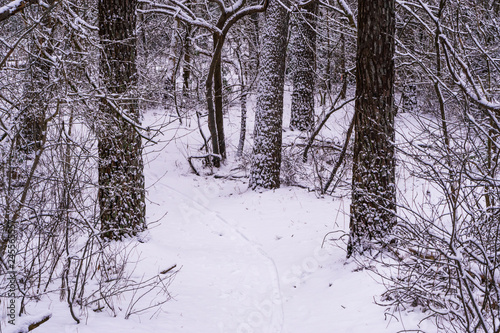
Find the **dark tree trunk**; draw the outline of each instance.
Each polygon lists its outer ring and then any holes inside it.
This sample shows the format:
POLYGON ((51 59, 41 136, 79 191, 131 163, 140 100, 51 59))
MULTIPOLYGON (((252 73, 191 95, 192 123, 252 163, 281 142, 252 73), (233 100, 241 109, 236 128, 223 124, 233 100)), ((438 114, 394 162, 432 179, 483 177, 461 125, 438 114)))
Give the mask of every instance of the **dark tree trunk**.
POLYGON ((253 78, 257 76, 259 65, 259 51, 260 47, 259 34, 259 13, 254 13, 250 15, 251 28, 250 26, 250 35, 249 42, 250 44, 249 49, 250 57, 250 61, 252 68, 252 73, 248 76, 253 78))
MULTIPOLYGON (((206 94, 208 114, 208 126, 212 137, 213 155, 212 162, 215 167, 220 167, 220 162, 226 160, 226 148, 223 121, 223 93, 222 70, 222 50, 228 31, 237 21, 245 16, 264 11, 267 6, 267 2, 260 6, 256 6, 252 8, 246 7, 250 10, 241 9, 239 6, 233 7, 229 10, 225 10, 221 13, 216 25, 221 31, 220 33, 213 33, 213 53, 211 62, 206 81, 206 94)), ((240 2, 241 6, 245 2, 240 2)))
POLYGON ((348 75, 346 65, 346 59, 347 55, 346 55, 345 34, 341 32, 340 38, 341 46, 340 67, 342 81, 341 84, 342 84, 340 96, 341 100, 346 98, 347 90, 348 77, 346 76, 348 75))
MULTIPOLYGON (((26 83, 24 87, 23 103, 23 107, 19 116, 19 139, 16 146, 21 150, 28 153, 38 150, 42 141, 46 127, 45 120, 48 108, 52 98, 50 72, 53 64, 49 58, 54 52, 52 36, 55 24, 51 15, 48 15, 41 19, 40 28, 34 31, 30 47, 30 54, 28 60, 28 66, 26 74, 26 83)), ((47 2, 51 5, 55 2, 51 0, 47 2)))
POLYGON ((220 37, 214 34, 213 37, 214 52, 206 82, 206 94, 208 113, 208 125, 211 136, 212 150, 214 155, 212 159, 213 166, 220 167, 221 163, 226 157, 223 127, 223 110, 221 61, 222 59, 221 53, 224 37, 220 37))
MULTIPOLYGON (((206 93, 208 112, 208 125, 211 136, 213 154, 218 155, 219 156, 213 156, 212 162, 215 167, 220 167, 222 161, 224 161, 226 157, 226 151, 224 131, 223 120, 223 107, 222 84, 222 49, 225 39, 225 35, 220 36, 214 33, 212 37, 213 39, 213 54, 206 83, 206 93)), ((222 29, 227 19, 226 15, 222 14, 219 19, 217 25, 218 28, 222 29)))
POLYGON ((348 256, 368 250, 377 243, 384 245, 395 223, 395 168, 394 145, 394 113, 393 100, 394 64, 395 0, 360 0, 358 8, 358 27, 357 70, 356 77, 357 81, 356 98, 355 133, 350 231, 348 250, 348 256))
MULTIPOLYGON (((183 75, 182 73, 183 81, 183 96, 188 97, 189 86, 190 86, 189 82, 191 75, 191 51, 192 53, 191 46, 193 34, 193 27, 189 24, 187 24, 186 27, 185 37, 183 45, 183 53, 184 57, 183 64, 183 75)), ((187 1, 186 4, 187 8, 192 9, 191 1, 187 1)))
POLYGON ((238 146, 236 156, 240 157, 243 155, 244 145, 246 137, 247 109, 247 99, 248 93, 246 92, 246 88, 243 77, 241 80, 242 94, 240 98, 240 116, 241 114, 240 123, 240 133, 238 146))
POLYGON ((259 64, 260 75, 259 79, 254 134, 254 144, 250 176, 249 187, 253 189, 260 188, 274 189, 280 186, 281 147, 282 143, 283 89, 284 91, 285 62, 289 14, 277 0, 270 0, 265 16, 266 20, 262 35, 262 49, 259 64))
POLYGON ((219 148, 219 153, 223 162, 226 158, 226 149, 224 132, 223 117, 223 96, 222 67, 222 55, 220 52, 216 65, 214 75, 214 87, 215 115, 217 132, 219 148))
POLYGON ((184 48, 183 75, 183 95, 186 96, 189 90, 189 81, 191 74, 191 37, 192 31, 191 26, 187 26, 186 29, 186 36, 183 47, 184 48))
POLYGON ((295 23, 292 29, 291 55, 294 66, 292 70, 292 78, 293 88, 291 104, 291 112, 290 129, 302 131, 310 130, 314 125, 314 100, 315 82, 316 60, 316 28, 317 10, 318 6, 316 1, 312 1, 308 5, 301 8, 294 18, 295 23))
POLYGON ((125 120, 126 116, 138 124, 140 116, 137 100, 133 93, 137 82, 136 55, 136 0, 99 0, 99 33, 102 50, 101 55, 100 70, 101 78, 108 98, 101 99, 98 130, 99 172, 99 198, 101 226, 104 238, 115 239, 120 239, 124 236, 135 235, 146 228, 145 219, 145 197, 141 139, 133 125, 125 120), (111 103, 115 104, 123 115, 119 115, 117 110, 111 103))

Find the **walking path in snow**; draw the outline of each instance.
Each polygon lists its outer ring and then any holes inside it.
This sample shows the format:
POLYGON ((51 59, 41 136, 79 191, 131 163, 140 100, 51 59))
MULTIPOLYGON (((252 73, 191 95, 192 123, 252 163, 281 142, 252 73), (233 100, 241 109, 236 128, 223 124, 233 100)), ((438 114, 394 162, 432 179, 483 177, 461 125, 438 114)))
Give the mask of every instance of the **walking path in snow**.
MULTIPOLYGON (((237 181, 194 176, 188 167, 185 155, 180 154, 186 146, 200 144, 189 140, 199 140, 197 132, 191 138, 187 133, 194 130, 186 128, 175 131, 176 135, 183 137, 182 143, 170 143, 161 154, 148 155, 151 161, 147 165, 147 178, 151 185, 148 189, 150 200, 148 218, 150 222, 165 215, 158 226, 151 230, 151 244, 161 248, 162 257, 183 266, 171 287, 176 299, 165 307, 168 312, 164 327, 173 332, 271 332, 358 332, 388 332, 403 329, 397 318, 384 315, 384 308, 374 304, 374 300, 385 288, 366 271, 353 272, 357 267, 352 263, 345 266, 345 252, 330 242, 321 248, 325 234, 334 230, 348 230, 348 201, 328 197, 320 199, 303 189, 291 187, 261 193, 248 190, 246 180, 237 181), (389 323, 395 323, 397 327, 388 327, 389 323)), ((227 173, 230 166, 218 172, 227 173)))
MULTIPOLYGON (((150 224, 143 243, 138 243, 136 250, 142 258, 136 267, 136 274, 150 276, 176 264, 180 269, 169 288, 174 299, 163 305, 161 313, 147 312, 127 319, 110 317, 105 313, 87 313, 82 325, 76 325, 69 316, 66 305, 56 300, 48 305, 54 316, 37 332, 91 333, 129 332, 256 333, 317 333, 396 332, 404 329, 418 329, 417 315, 399 314, 384 314, 385 310, 373 301, 385 290, 378 279, 368 272, 358 270, 354 263, 345 264, 345 251, 331 242, 322 243, 326 233, 336 230, 347 231, 349 201, 330 197, 319 198, 303 189, 295 187, 286 187, 273 191, 255 192, 247 189, 246 179, 236 181, 192 174, 186 161, 190 147, 200 147, 199 136, 196 128, 180 126, 158 138, 159 144, 146 148, 145 161, 146 184, 148 193, 147 218, 150 224)), ((153 123, 157 114, 149 113, 146 118, 145 124, 153 123)), ((237 128, 229 125, 228 137, 235 136, 237 128)), ((229 173, 230 165, 217 172, 229 173)), ((47 303, 39 305, 45 311, 47 303)))

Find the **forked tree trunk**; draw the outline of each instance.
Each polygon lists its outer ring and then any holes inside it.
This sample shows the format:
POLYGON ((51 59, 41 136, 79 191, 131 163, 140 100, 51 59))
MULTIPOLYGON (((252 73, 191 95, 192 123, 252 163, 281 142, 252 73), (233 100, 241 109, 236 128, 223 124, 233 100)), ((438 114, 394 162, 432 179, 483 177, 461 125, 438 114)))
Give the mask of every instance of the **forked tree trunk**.
POLYGON ((249 187, 253 189, 260 188, 272 189, 280 186, 280 178, 282 134, 283 97, 285 70, 285 61, 289 15, 287 11, 278 0, 270 0, 265 16, 265 25, 263 29, 261 57, 259 63, 260 69, 255 117, 254 142, 250 175, 249 187))
POLYGON ((131 124, 124 120, 126 116, 138 124, 140 118, 138 105, 134 90, 137 82, 136 55, 136 0, 99 0, 99 35, 102 49, 101 53, 100 70, 101 77, 108 99, 102 98, 99 109, 98 131, 99 173, 99 201, 101 226, 104 238, 115 239, 120 239, 125 236, 135 235, 146 228, 145 219, 145 197, 141 138, 131 124), (109 101, 113 102, 121 109, 125 117, 118 115, 117 110, 111 105, 109 101))
MULTIPOLYGON (((208 125, 211 136, 212 147, 212 151, 215 156, 212 157, 212 164, 217 168, 221 166, 221 162, 226 159, 226 151, 224 131, 223 120, 223 107, 222 84, 222 49, 225 39, 224 35, 220 36, 214 33, 213 36, 213 47, 214 51, 206 82, 206 94, 208 113, 208 125)), ((221 15, 217 24, 218 28, 222 29, 227 19, 227 15, 221 15)))
POLYGON ((348 256, 368 250, 376 243, 384 244, 395 223, 395 168, 394 145, 394 111, 393 102, 394 64, 395 0, 359 0, 358 5, 358 27, 356 104, 354 156, 353 167, 350 237, 348 247, 348 256))

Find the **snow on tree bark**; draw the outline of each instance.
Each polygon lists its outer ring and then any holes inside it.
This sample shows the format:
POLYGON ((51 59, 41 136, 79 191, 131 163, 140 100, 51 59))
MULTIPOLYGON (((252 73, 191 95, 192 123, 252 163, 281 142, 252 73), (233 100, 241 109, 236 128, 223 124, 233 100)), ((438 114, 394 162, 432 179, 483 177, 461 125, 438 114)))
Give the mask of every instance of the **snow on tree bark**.
POLYGON ((99 31, 101 46, 100 72, 102 81, 106 90, 107 98, 102 99, 100 105, 98 132, 99 170, 99 200, 101 225, 104 238, 120 239, 124 236, 134 235, 146 228, 145 221, 145 196, 141 138, 131 124, 118 115, 114 105, 110 101, 122 109, 125 116, 138 123, 140 115, 137 101, 133 91, 137 81, 136 54, 136 0, 99 0, 99 31))
POLYGON ((360 0, 358 10, 358 27, 357 70, 356 77, 357 81, 355 111, 355 133, 350 231, 350 238, 348 248, 348 256, 368 250, 377 242, 384 242, 384 238, 389 234, 395 223, 395 179, 393 90, 394 80, 394 62, 395 0, 360 0))
MULTIPOLYGON (((28 64, 26 74, 26 82, 24 87, 23 102, 23 106, 19 116, 19 139, 17 143, 17 147, 27 153, 39 150, 46 128, 45 120, 48 108, 53 96, 52 90, 50 85, 51 81, 51 76, 52 62, 50 58, 54 52, 52 36, 56 26, 55 21, 50 14, 41 18, 39 28, 34 30, 30 43, 30 53, 28 59, 28 64)), ((50 0, 48 5, 53 5, 54 0, 50 0)))
POLYGON ((243 154, 243 152, 246 134, 247 112, 247 98, 248 92, 245 90, 247 89, 245 85, 244 84, 244 79, 242 78, 241 82, 242 80, 241 87, 243 92, 242 93, 240 99, 240 133, 238 146, 236 155, 240 158, 243 154))
POLYGON ((317 1, 313 1, 302 8, 295 14, 294 21, 291 30, 291 47, 290 47, 293 66, 292 71, 292 80, 293 88, 291 104, 291 112, 290 129, 304 131, 312 129, 314 122, 314 90, 315 86, 316 54, 316 29, 317 1))
POLYGON ((254 142, 250 175, 249 187, 253 189, 260 188, 274 189, 280 186, 281 147, 282 139, 283 96, 285 72, 285 61, 289 15, 286 9, 276 0, 270 0, 265 16, 265 22, 262 34, 262 46, 261 57, 259 61, 260 69, 255 117, 254 142))

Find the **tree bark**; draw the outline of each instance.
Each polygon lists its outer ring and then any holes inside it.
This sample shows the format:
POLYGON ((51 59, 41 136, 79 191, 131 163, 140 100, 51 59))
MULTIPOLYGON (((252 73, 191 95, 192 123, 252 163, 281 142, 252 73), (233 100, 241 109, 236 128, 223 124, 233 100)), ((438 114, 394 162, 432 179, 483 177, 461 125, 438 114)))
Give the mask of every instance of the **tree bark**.
POLYGON ((294 67, 292 77, 293 88, 291 104, 291 112, 290 129, 302 131, 311 130, 314 125, 314 109, 315 103, 314 99, 315 83, 316 59, 316 28, 317 8, 317 1, 313 1, 299 10, 294 20, 295 22, 292 29, 292 44, 290 49, 292 54, 294 67))
POLYGON ((348 247, 348 256, 368 250, 378 243, 385 244, 395 223, 396 198, 395 191, 394 123, 393 91, 394 79, 394 64, 395 0, 360 0, 358 8, 358 33, 356 86, 355 121, 355 133, 350 230, 350 237, 348 247))
POLYGON ((186 27, 186 35, 183 46, 184 50, 183 73, 183 96, 188 96, 189 86, 189 81, 191 74, 191 42, 192 28, 189 24, 186 27))
MULTIPOLYGON (((53 38, 55 23, 50 14, 42 16, 39 28, 34 30, 30 46, 30 54, 28 60, 28 66, 26 74, 26 83, 24 87, 23 100, 23 107, 19 116, 19 138, 17 142, 17 147, 24 152, 29 153, 39 149, 46 127, 46 119, 47 108, 50 106, 53 95, 50 85, 51 81, 51 70, 53 66, 50 57, 54 52, 53 46, 54 42, 53 38)), ((48 5, 53 5, 55 0, 50 0, 48 5)))
MULTIPOLYGON (((207 77, 206 86, 206 93, 208 113, 208 125, 211 136, 213 156, 212 161, 213 165, 218 168, 225 159, 226 157, 226 152, 223 121, 223 108, 222 85, 222 49, 225 39, 225 34, 219 35, 214 33, 212 37, 213 41, 213 52, 212 59, 207 77)), ((221 30, 224 26, 228 17, 225 13, 220 16, 216 26, 221 30)))
POLYGON ((120 239, 126 236, 132 236, 145 229, 145 196, 141 139, 133 125, 126 121, 125 116, 139 124, 140 113, 134 90, 137 83, 136 52, 136 0, 100 0, 98 5, 99 13, 99 32, 101 48, 100 74, 107 96, 101 99, 99 113, 98 137, 99 165, 99 200, 102 237, 110 239, 120 239))
POLYGON ((285 64, 289 15, 286 9, 276 0, 270 0, 265 16, 266 20, 262 36, 262 51, 259 63, 260 69, 260 76, 258 86, 257 104, 255 115, 254 142, 249 187, 253 189, 262 188, 271 189, 278 188, 280 184, 281 151, 282 139, 283 93, 284 88, 285 64))
POLYGON ((240 56, 238 51, 236 54, 238 58, 241 70, 240 77, 241 94, 240 99, 240 134, 239 139, 236 156, 239 157, 243 156, 244 145, 246 137, 247 109, 247 99, 248 93, 246 83, 246 70, 242 67, 244 66, 240 56))
MULTIPOLYGON (((214 92, 215 116, 217 132, 219 148, 219 153, 223 162, 226 158, 226 148, 224 131, 223 118, 223 96, 222 67, 222 53, 219 53, 214 73, 214 92)), ((215 50, 215 44, 214 47, 215 50)))

